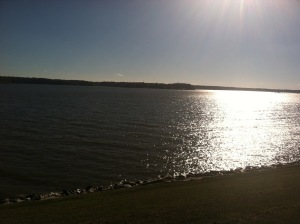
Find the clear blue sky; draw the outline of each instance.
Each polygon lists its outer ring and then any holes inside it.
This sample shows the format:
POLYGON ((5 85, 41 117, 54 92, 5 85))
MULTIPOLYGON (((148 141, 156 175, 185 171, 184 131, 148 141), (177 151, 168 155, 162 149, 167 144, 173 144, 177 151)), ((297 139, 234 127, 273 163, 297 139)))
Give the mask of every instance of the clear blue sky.
POLYGON ((171 83, 182 82, 194 84, 253 87, 300 89, 300 0, 110 0, 104 1, 78 0, 0 0, 0 75, 27 76, 69 79, 78 79, 100 81, 135 81, 171 83))

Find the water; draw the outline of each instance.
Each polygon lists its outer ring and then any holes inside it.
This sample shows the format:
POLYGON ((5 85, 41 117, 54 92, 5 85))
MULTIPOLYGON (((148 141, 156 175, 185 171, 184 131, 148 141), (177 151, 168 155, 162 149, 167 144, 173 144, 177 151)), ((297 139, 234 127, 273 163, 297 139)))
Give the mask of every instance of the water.
POLYGON ((84 186, 106 184, 123 179, 149 179, 158 175, 186 173, 199 173, 214 170, 227 170, 252 166, 261 166, 293 162, 300 159, 300 94, 227 91, 189 91, 73 86, 27 85, 0 85, 0 179, 0 197, 10 196, 22 193, 39 193, 84 186))

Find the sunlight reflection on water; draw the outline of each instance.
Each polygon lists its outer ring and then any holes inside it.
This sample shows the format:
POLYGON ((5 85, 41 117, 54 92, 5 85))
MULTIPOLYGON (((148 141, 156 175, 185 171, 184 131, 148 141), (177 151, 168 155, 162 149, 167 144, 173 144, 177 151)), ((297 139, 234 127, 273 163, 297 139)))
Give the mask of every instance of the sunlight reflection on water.
MULTIPOLYGON (((185 129, 189 129, 194 141, 184 143, 187 147, 182 147, 173 158, 173 163, 177 164, 173 168, 176 173, 193 173, 206 172, 212 170, 227 170, 239 168, 243 168, 247 166, 261 166, 282 163, 293 162, 299 158, 298 139, 290 139, 290 136, 295 136, 295 132, 299 131, 299 121, 286 118, 287 110, 291 110, 294 108, 284 108, 287 101, 293 100, 292 94, 285 94, 261 92, 229 91, 211 91, 213 104, 214 106, 206 115, 209 119, 204 120, 208 121, 204 127, 201 122, 191 122, 189 127, 182 127, 185 129), (292 121, 297 122, 293 125, 292 121)), ((203 120, 201 115, 198 119, 203 120)), ((198 118, 194 117, 195 121, 198 118)))

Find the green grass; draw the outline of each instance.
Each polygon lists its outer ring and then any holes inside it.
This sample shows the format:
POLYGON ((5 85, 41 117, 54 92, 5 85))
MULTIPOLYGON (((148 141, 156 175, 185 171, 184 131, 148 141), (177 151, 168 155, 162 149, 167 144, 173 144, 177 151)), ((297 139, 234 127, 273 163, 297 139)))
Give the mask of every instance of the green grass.
POLYGON ((170 184, 165 183, 119 190, 102 192, 83 195, 50 200, 29 202, 0 206, 0 223, 19 223, 23 224, 46 223, 82 223, 86 224, 97 223, 218 223, 273 223, 300 223, 300 166, 287 166, 281 168, 208 178, 202 180, 185 182, 177 182, 170 184))

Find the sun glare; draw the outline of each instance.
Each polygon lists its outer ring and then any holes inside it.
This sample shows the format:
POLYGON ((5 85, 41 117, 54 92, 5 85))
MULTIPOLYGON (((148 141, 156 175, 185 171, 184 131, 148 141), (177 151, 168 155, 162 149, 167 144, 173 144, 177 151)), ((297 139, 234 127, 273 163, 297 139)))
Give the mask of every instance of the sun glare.
POLYGON ((255 164, 256 159, 257 156, 262 155, 261 146, 262 145, 269 141, 270 135, 276 128, 271 118, 272 116, 272 111, 275 111, 279 103, 284 101, 285 94, 262 92, 232 91, 214 91, 214 95, 216 102, 219 107, 219 113, 216 114, 216 122, 219 127, 213 127, 214 129, 225 128, 215 144, 219 146, 219 150, 215 151, 214 158, 224 158, 219 162, 221 168, 228 169, 234 167, 244 167, 251 163, 255 164), (223 161, 232 161, 223 165, 223 161), (268 127, 268 129, 262 128, 264 127, 268 127))
POLYGON ((264 109, 267 107, 272 106, 269 104, 274 103, 274 100, 278 99, 282 96, 279 94, 269 93, 265 92, 239 91, 216 91, 215 94, 216 99, 220 105, 223 105, 225 109, 229 110, 250 111, 258 109, 264 109))

